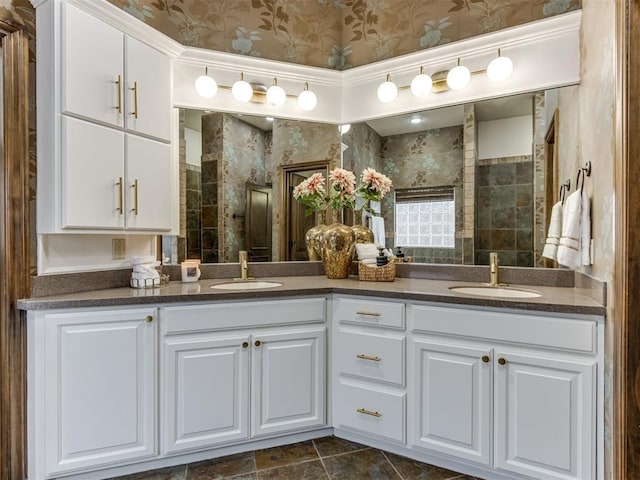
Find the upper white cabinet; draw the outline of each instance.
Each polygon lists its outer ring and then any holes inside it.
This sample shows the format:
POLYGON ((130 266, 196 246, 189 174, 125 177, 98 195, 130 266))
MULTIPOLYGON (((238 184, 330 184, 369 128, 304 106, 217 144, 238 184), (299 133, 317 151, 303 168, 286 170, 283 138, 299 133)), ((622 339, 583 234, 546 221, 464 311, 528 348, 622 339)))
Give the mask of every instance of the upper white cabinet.
POLYGON ((124 77, 123 55, 124 51, 124 34, 115 28, 70 5, 62 3, 61 41, 61 113, 76 115, 82 118, 114 126, 124 127, 124 98, 122 92, 124 77))
POLYGON ((177 210, 172 196, 177 168, 172 157, 171 58, 69 2, 58 0, 48 0, 37 9, 38 35, 37 53, 38 57, 37 84, 38 92, 38 163, 37 230, 39 234, 62 233, 101 233, 124 229, 131 232, 168 233, 176 223, 177 210))
POLYGON ((169 57, 71 5, 62 3, 61 98, 61 113, 112 126, 124 127, 129 131, 167 141, 171 138, 170 104, 171 66, 169 57))

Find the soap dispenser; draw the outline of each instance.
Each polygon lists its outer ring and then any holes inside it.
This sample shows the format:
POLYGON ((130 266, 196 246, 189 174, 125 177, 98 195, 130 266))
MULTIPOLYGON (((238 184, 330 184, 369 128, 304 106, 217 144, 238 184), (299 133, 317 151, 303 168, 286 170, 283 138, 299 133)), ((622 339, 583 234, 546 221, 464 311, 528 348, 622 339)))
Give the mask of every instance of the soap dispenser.
POLYGON ((376 259, 376 265, 377 267, 381 267, 387 265, 388 261, 387 255, 386 257, 384 253, 384 248, 379 248, 379 255, 376 259))

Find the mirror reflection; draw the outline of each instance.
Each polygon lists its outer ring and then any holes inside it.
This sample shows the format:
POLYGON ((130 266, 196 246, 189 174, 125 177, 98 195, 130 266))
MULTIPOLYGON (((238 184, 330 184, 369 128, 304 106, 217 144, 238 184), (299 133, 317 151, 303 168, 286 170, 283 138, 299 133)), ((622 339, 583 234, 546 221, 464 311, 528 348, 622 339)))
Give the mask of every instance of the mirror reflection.
POLYGON ((372 167, 392 178, 394 190, 380 204, 386 247, 401 247, 405 254, 420 263, 488 264, 489 251, 498 251, 502 265, 549 266, 541 257, 549 210, 557 196, 558 110, 562 98, 572 98, 572 87, 565 87, 566 95, 555 91, 527 94, 373 120, 352 125, 347 132, 335 125, 180 109, 180 236, 163 238, 163 253, 173 264, 185 258, 201 258, 203 262, 237 262, 239 250, 249 250, 252 261, 306 260, 303 234, 316 220, 305 216, 289 192, 294 186, 316 170, 325 173, 339 164, 359 175, 364 168, 372 167))

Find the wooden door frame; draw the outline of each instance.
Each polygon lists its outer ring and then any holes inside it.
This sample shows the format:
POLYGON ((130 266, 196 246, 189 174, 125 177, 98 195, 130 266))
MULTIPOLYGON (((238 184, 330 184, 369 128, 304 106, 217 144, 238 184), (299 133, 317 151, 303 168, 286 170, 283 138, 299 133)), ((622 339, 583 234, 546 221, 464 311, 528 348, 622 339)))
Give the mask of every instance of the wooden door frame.
POLYGON ((280 224, 279 239, 280 243, 279 247, 280 259, 287 259, 288 241, 288 234, 290 227, 291 220, 288 213, 291 207, 290 198, 288 193, 289 187, 289 174, 299 170, 326 169, 327 175, 324 176, 326 180, 331 167, 331 160, 323 160, 280 166, 281 190, 281 202, 282 210, 285 214, 280 224))
POLYGON ((26 319, 24 313, 17 310, 16 299, 30 297, 30 226, 29 189, 28 71, 28 35, 23 26, 0 19, 0 28, 4 33, 2 37, 3 75, 3 127, 4 151, 0 173, 2 188, 0 195, 0 210, 4 215, 0 230, 0 479, 5 480, 26 478, 26 319))

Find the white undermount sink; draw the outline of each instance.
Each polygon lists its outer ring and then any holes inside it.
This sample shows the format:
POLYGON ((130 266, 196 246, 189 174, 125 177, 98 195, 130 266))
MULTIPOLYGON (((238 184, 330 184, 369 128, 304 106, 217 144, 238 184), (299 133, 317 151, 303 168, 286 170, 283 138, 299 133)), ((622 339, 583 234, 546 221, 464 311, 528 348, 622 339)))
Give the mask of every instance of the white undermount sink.
POLYGON ((270 288, 282 286, 282 283, 278 282, 266 281, 236 281, 234 282, 230 282, 210 285, 210 289, 231 290, 252 290, 270 288))
POLYGON ((488 286, 460 286, 448 287, 452 291, 458 293, 480 296, 506 298, 532 298, 541 297, 540 293, 535 291, 509 287, 492 286, 486 285, 488 286))

